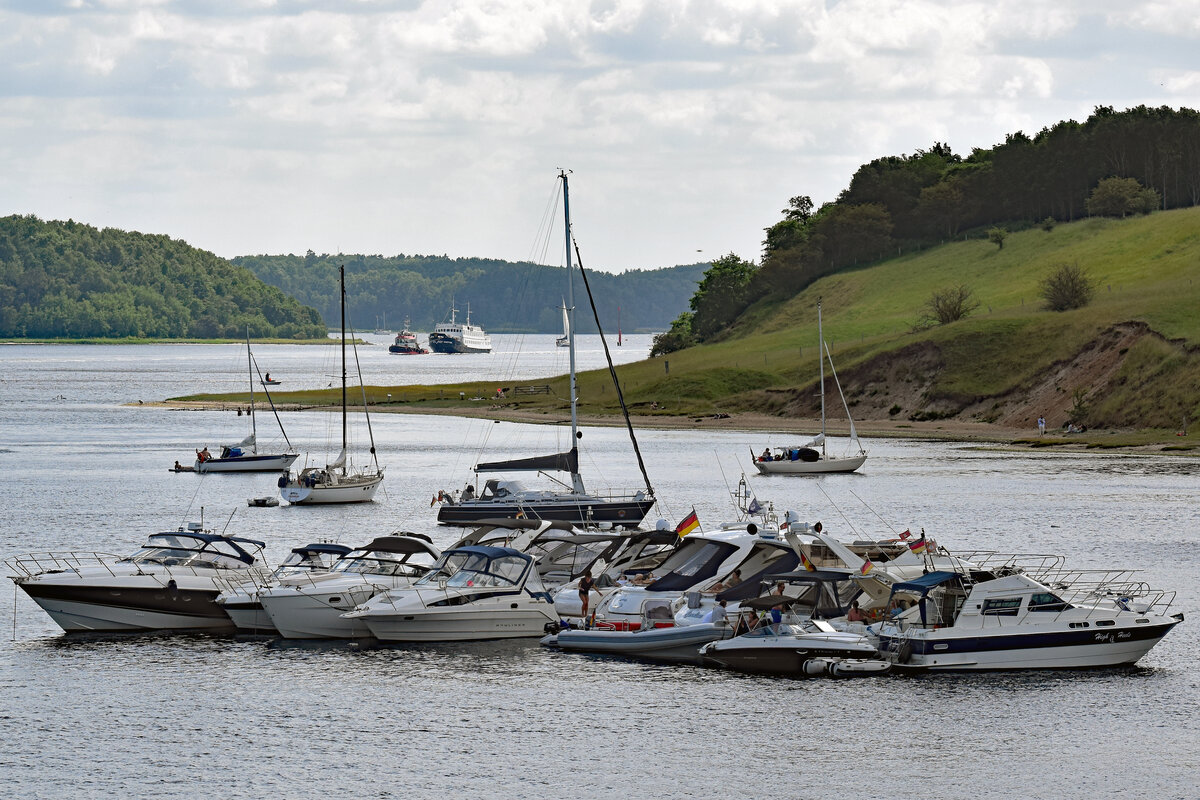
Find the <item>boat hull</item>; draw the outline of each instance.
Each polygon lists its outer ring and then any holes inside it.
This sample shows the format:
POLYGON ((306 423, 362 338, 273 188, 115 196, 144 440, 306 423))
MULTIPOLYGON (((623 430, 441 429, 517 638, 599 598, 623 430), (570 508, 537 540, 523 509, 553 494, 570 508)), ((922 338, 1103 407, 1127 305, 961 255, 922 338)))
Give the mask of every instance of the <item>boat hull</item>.
POLYGON ((219 603, 236 628, 239 633, 256 634, 277 634, 278 632, 258 598, 243 597, 219 603))
POLYGON ((590 630, 564 630, 555 635, 557 647, 565 651, 610 654, 677 663, 701 664, 705 661, 699 649, 710 642, 730 638, 733 629, 726 625, 717 626, 711 623, 701 623, 695 625, 648 629, 630 632, 624 631, 590 630))
POLYGON ((228 632, 234 629, 233 623, 216 602, 217 589, 169 589, 160 584, 146 587, 129 586, 69 585, 31 582, 20 584, 29 596, 66 632, 197 631, 228 632))
POLYGON ((558 620, 549 604, 513 609, 506 602, 503 608, 487 609, 471 609, 469 604, 461 610, 451 607, 434 611, 405 611, 395 614, 360 616, 377 640, 392 642, 430 642, 475 641, 539 637, 544 634, 546 624, 558 620))
POLYGON ((804 667, 806 661, 816 658, 838 658, 859 659, 877 657, 877 651, 861 637, 849 638, 833 635, 828 637, 810 636, 802 637, 776 636, 758 637, 740 637, 705 648, 703 654, 706 661, 740 671, 767 674, 798 676, 807 674, 804 667))
POLYGON ((232 458, 212 458, 202 462, 197 460, 194 465, 194 471, 202 473, 233 472, 259 472, 286 471, 298 457, 298 454, 280 454, 278 455, 257 455, 232 458))
POLYGON ((389 347, 389 353, 393 354, 410 355, 428 354, 429 350, 416 346, 393 345, 389 347))
POLYGON ((281 488, 280 494, 283 499, 294 505, 343 504, 367 502, 372 501, 383 478, 379 476, 363 481, 349 481, 337 485, 308 487, 296 485, 292 482, 281 488))
POLYGON ((760 474, 801 475, 812 475, 854 472, 864 464, 867 457, 864 453, 859 455, 845 458, 826 458, 811 462, 806 462, 801 460, 791 461, 760 461, 756 459, 753 463, 760 474))
POLYGON ((449 354, 491 353, 490 341, 486 344, 469 344, 458 338, 437 332, 429 334, 429 347, 434 353, 449 354))
POLYGON ((568 522, 579 525, 605 523, 632 528, 640 524, 656 501, 652 497, 640 500, 609 501, 598 499, 585 501, 535 502, 520 503, 479 501, 460 503, 446 503, 439 508, 438 519, 439 524, 468 526, 489 518, 512 518, 547 519, 568 522))
POLYGON ((1030 633, 1026 632, 996 635, 959 635, 928 637, 880 636, 880 650, 896 655, 897 666, 933 670, 972 670, 1074 669, 1133 665, 1151 649, 1178 623, 1172 621, 1157 624, 1030 633))
POLYGON ((311 593, 295 590, 283 592, 272 590, 261 598, 262 604, 279 635, 291 639, 349 639, 371 637, 371 631, 360 620, 342 617, 343 614, 381 589, 365 586, 352 589, 311 593))

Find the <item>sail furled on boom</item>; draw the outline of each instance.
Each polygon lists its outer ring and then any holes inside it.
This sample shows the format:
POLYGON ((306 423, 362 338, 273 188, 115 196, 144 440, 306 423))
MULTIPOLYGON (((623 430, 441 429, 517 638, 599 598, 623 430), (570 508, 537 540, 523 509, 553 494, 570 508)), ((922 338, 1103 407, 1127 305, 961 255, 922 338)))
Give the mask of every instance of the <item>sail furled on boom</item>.
POLYGON ((474 473, 487 472, 528 471, 549 471, 566 472, 574 474, 578 473, 579 461, 577 448, 573 448, 569 451, 555 454, 496 462, 480 463, 473 467, 474 473))

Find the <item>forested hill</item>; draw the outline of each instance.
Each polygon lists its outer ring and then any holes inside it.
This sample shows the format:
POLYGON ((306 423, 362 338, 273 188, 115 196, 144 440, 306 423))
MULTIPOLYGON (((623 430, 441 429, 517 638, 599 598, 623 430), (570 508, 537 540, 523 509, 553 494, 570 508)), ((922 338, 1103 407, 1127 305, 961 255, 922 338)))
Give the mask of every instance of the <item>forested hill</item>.
POLYGON ((318 313, 221 258, 168 237, 91 226, 71 221, 43 221, 32 215, 0 218, 0 337, 43 338, 137 337, 142 338, 242 338, 248 332, 254 338, 324 338, 328 332, 318 313))
MULTIPOLYGON (((338 265, 346 265, 347 312, 352 325, 362 330, 384 324, 397 330, 408 317, 414 330, 428 330, 448 317, 452 301, 459 310, 458 321, 463 321, 469 303, 472 322, 491 332, 553 332, 562 330, 561 307, 566 290, 566 277, 563 268, 491 259, 412 255, 318 255, 310 251, 306 256, 264 255, 237 257, 232 262, 250 270, 260 279, 319 309, 330 327, 338 325, 338 265)), ((588 279, 606 332, 616 332, 619 309, 621 329, 625 332, 666 330, 672 319, 685 310, 707 263, 650 270, 632 270, 619 275, 588 270, 588 279)), ((578 332, 595 332, 595 322, 578 272, 574 280, 578 332)))

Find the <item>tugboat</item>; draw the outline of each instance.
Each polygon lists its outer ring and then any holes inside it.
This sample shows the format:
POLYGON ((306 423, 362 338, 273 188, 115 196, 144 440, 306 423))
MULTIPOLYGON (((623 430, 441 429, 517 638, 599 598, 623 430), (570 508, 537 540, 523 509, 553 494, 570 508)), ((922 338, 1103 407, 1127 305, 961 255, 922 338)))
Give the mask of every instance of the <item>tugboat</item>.
POLYGON ((470 307, 468 303, 466 323, 455 323, 457 310, 451 302, 450 322, 438 324, 429 337, 429 345, 434 352, 447 354, 460 353, 490 353, 492 348, 490 337, 480 326, 470 324, 470 307))
POLYGON ((395 354, 413 355, 418 354, 427 354, 431 351, 420 346, 417 335, 409 330, 410 320, 406 318, 404 328, 396 335, 394 343, 389 348, 389 352, 395 354))

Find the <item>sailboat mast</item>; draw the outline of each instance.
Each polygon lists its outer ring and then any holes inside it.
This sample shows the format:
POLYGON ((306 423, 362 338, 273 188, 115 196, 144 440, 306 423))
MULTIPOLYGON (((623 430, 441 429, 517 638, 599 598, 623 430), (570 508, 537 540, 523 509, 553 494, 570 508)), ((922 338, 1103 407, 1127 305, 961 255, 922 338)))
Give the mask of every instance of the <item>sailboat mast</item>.
POLYGON ((340 285, 341 346, 341 361, 342 365, 341 376, 342 404, 342 449, 345 453, 347 446, 347 389, 346 356, 345 304, 344 265, 339 267, 340 285))
POLYGON ((250 390, 250 412, 252 424, 252 430, 254 445, 252 451, 257 452, 256 426, 255 409, 255 396, 253 386, 254 380, 252 358, 250 349, 249 328, 247 325, 246 334, 248 369, 248 374, 250 390))
MULTIPOLYGON (((569 207, 569 193, 567 172, 562 170, 559 177, 562 181, 564 209, 564 221, 567 276, 567 297, 566 310, 568 325, 569 377, 570 389, 571 447, 576 450, 578 439, 577 403, 575 324, 575 307, 573 291, 571 229, 569 207)), ((578 473, 572 473, 573 488, 578 492, 583 492, 582 480, 578 473)))
POLYGON ((821 307, 821 303, 818 299, 818 357, 820 372, 820 391, 821 413, 822 455, 824 459, 826 452, 825 438, 826 430, 826 420, 825 397, 824 374, 823 366, 824 360, 824 344, 822 328, 821 307))

